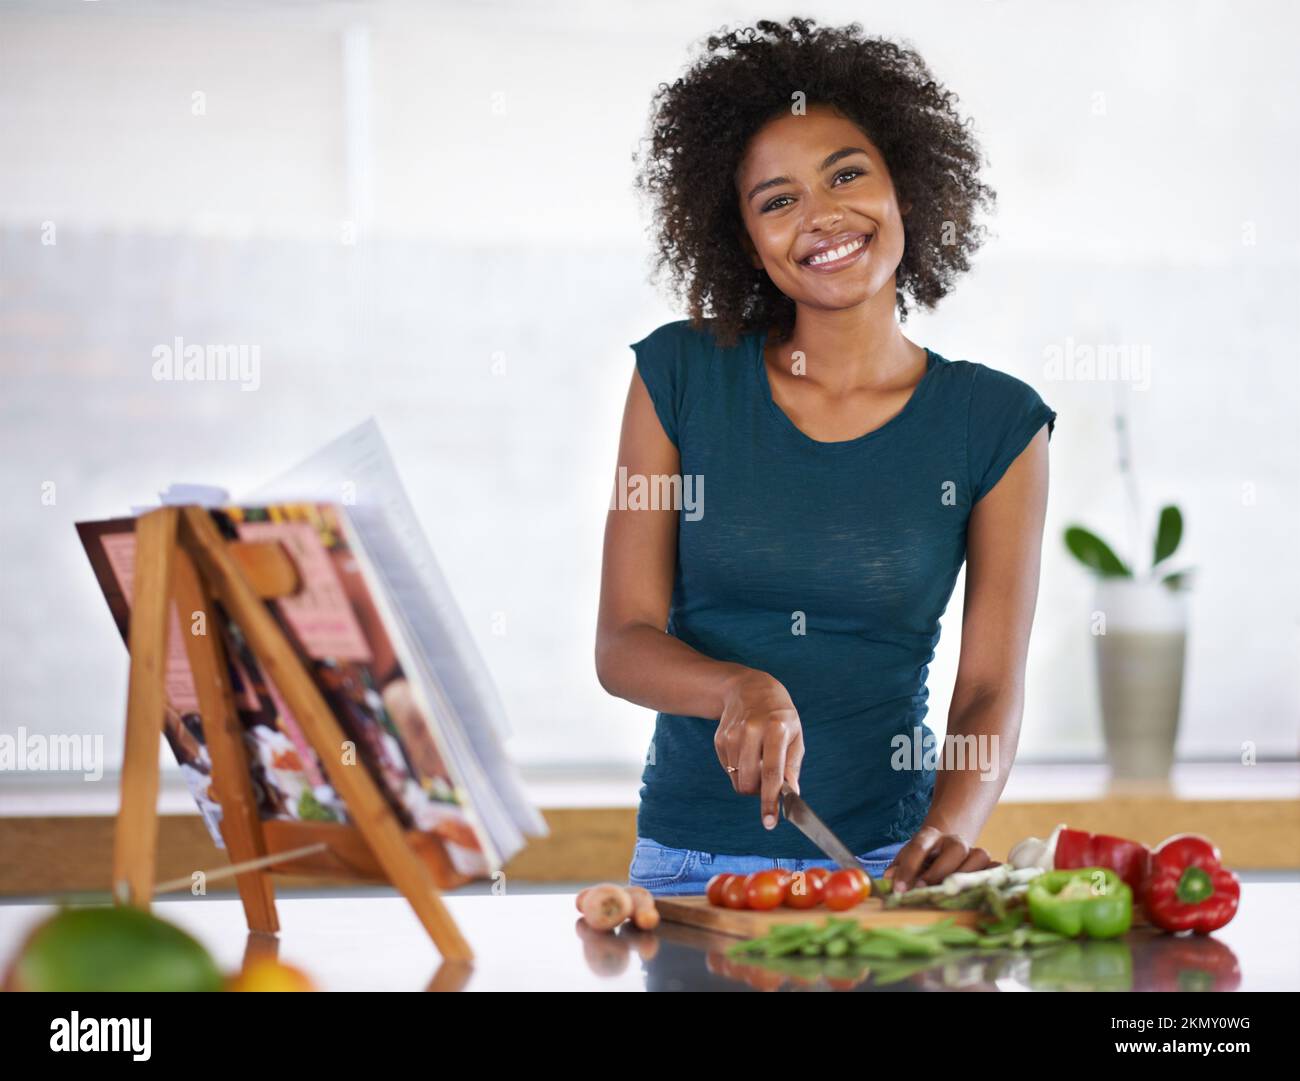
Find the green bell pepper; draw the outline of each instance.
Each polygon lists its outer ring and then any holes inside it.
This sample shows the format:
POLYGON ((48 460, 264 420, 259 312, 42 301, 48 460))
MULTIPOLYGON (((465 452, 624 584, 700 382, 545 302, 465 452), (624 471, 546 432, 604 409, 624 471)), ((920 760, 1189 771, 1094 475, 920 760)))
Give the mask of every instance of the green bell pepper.
POLYGON ((1132 890, 1112 869, 1095 867, 1046 872, 1031 882, 1025 899, 1034 926, 1073 938, 1083 935, 1095 939, 1115 938, 1128 931, 1132 921, 1132 890))

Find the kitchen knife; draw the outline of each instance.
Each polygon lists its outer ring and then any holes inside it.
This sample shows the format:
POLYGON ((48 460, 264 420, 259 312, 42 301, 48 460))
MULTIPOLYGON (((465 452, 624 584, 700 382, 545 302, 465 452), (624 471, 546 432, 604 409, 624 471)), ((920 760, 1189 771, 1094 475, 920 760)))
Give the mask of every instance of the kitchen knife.
POLYGON ((781 801, 783 813, 788 820, 842 868, 861 870, 872 881, 873 893, 876 885, 870 875, 853 854, 815 814, 804 800, 787 783, 783 783, 781 790, 781 801))

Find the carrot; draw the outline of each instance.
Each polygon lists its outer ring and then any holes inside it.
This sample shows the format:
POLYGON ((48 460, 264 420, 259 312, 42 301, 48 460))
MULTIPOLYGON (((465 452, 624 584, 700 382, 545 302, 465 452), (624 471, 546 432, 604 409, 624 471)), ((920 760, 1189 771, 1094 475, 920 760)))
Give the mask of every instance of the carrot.
POLYGON ((607 883, 588 888, 583 894, 579 909, 589 926, 598 931, 611 931, 632 915, 633 907, 632 899, 627 890, 620 886, 607 883))
POLYGON ((640 930, 652 930, 657 927, 661 919, 651 893, 643 887, 628 887, 627 890, 631 897, 633 905, 633 921, 640 930))

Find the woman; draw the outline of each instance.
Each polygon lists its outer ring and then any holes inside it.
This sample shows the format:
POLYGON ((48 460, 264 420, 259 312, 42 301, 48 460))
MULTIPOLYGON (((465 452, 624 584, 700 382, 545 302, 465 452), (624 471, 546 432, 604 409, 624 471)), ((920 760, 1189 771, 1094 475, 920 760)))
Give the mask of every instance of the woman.
POLYGON ((983 237, 974 215, 996 197, 978 177, 979 148, 919 56, 890 42, 794 19, 711 37, 707 57, 657 96, 650 151, 638 184, 655 199, 659 259, 688 303, 691 319, 666 324, 632 346, 637 355, 618 448, 619 484, 607 521, 596 653, 597 674, 606 691, 659 712, 645 768, 630 881, 658 893, 700 893, 713 873, 834 865, 780 814, 780 785, 790 783, 874 875, 890 875, 897 891, 991 864, 976 840, 1005 783, 1018 738, 1048 485, 1048 445, 1055 414, 1026 383, 975 362, 948 359, 902 335, 909 297, 928 309, 947 293, 983 237), (925 724, 928 667, 962 560, 968 563, 960 658, 944 747, 925 724))

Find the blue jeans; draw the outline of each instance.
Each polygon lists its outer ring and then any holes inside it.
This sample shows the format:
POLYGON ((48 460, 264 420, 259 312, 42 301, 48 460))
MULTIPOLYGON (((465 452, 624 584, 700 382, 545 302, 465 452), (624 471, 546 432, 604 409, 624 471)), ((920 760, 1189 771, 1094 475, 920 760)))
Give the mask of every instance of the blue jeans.
MULTIPOLYGON (((649 838, 638 837, 629 869, 629 885, 644 887, 655 895, 703 894, 710 878, 719 873, 748 874, 758 870, 779 869, 795 872, 817 867, 836 869, 838 865, 831 859, 776 858, 746 855, 717 854, 687 849, 668 848, 649 838)), ((903 845, 902 841, 870 851, 857 857, 864 869, 873 877, 880 877, 903 845)))

